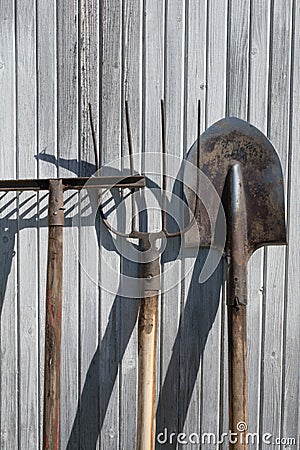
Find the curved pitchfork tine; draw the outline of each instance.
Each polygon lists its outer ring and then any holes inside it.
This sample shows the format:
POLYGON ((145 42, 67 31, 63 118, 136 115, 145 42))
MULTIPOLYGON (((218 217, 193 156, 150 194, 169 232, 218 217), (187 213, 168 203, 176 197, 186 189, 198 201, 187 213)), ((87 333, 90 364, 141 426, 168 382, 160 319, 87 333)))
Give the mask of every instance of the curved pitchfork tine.
MULTIPOLYGON (((199 99, 198 101, 197 135, 197 171, 196 194, 195 208, 194 209, 193 217, 189 223, 184 229, 177 232, 169 232, 167 229, 167 220, 166 205, 167 201, 166 194, 167 183, 166 168, 166 143, 165 120, 164 101, 161 99, 161 111, 162 145, 162 207, 161 211, 162 229, 162 233, 168 238, 181 236, 191 229, 195 222, 195 214, 198 207, 199 200, 199 196, 197 193, 199 192, 200 152, 201 114, 201 104, 199 99)), ((132 214, 131 229, 131 233, 123 233, 111 226, 104 214, 101 200, 102 196, 100 196, 99 209, 102 220, 108 229, 113 233, 118 236, 126 238, 137 238, 141 239, 149 236, 150 232, 142 232, 137 230, 136 223, 136 213, 135 192, 135 188, 133 188, 131 198, 131 210, 132 214)), ((130 163, 130 171, 131 175, 134 175, 134 170, 133 149, 128 102, 126 99, 125 104, 125 110, 127 134, 130 163)), ((156 232, 155 235, 159 236, 161 232, 156 232)))
POLYGON ((192 218, 186 227, 182 230, 175 232, 168 232, 166 225, 167 220, 166 219, 166 154, 165 141, 166 143, 165 134, 165 120, 164 105, 163 100, 161 100, 162 142, 163 164, 163 174, 162 211, 162 229, 164 233, 167 238, 171 237, 175 237, 182 236, 191 229, 195 222, 195 215, 198 207, 199 201, 199 195, 200 173, 200 166, 201 136, 201 102, 202 101, 198 100, 197 125, 197 169, 196 192, 195 190, 196 198, 195 205, 193 214, 192 218))
MULTIPOLYGON (((133 187, 131 198, 131 210, 132 214, 131 229, 131 233, 123 233, 111 226, 104 214, 102 206, 101 198, 100 196, 99 208, 101 217, 106 227, 113 233, 118 236, 126 238, 131 238, 135 237, 138 232, 136 228, 136 213, 135 194, 135 190, 133 187)), ((129 152, 130 174, 134 176, 134 166, 133 153, 132 136, 131 132, 129 111, 128 104, 128 100, 125 100, 125 108, 126 124, 129 152)))

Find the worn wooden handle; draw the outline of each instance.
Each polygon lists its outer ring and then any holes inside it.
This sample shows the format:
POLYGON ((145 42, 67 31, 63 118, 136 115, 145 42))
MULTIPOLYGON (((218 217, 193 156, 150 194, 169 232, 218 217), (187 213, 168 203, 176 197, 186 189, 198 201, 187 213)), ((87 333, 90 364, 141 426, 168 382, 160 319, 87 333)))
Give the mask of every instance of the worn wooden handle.
POLYGON ((227 248, 229 259, 227 286, 228 322, 229 386, 229 429, 233 434, 229 442, 229 450, 247 450, 248 407, 247 364, 247 337, 246 316, 247 294, 247 268, 248 256, 247 233, 247 212, 241 165, 237 163, 232 166, 228 172, 226 212, 227 218, 227 248))
POLYGON ((62 305, 62 275, 63 253, 63 188, 60 180, 51 180, 49 192, 49 215, 48 250, 47 273, 46 300, 45 350, 44 394, 43 442, 43 450, 59 450, 60 411, 60 377, 61 355, 61 327, 62 305))
POLYGON ((247 267, 243 259, 238 258, 242 252, 236 252, 237 242, 233 247, 231 261, 229 265, 227 285, 228 339, 228 352, 229 372, 228 376, 229 386, 229 429, 233 433, 232 440, 229 444, 230 450, 247 450, 248 412, 248 385, 247 348, 247 324, 246 320, 247 288, 247 267))
POLYGON ((158 314, 158 291, 145 292, 146 297, 141 300, 138 325, 138 401, 137 424, 137 450, 153 450, 155 447, 155 416, 156 400, 155 396, 156 374, 156 341, 158 314))
POLYGON ((231 443, 229 448, 233 450, 248 450, 247 439, 248 417, 248 394, 247 359, 246 321, 246 305, 241 305, 237 308, 228 304, 228 329, 229 373, 229 429, 237 435, 232 435, 233 442, 238 441, 235 443, 231 443))

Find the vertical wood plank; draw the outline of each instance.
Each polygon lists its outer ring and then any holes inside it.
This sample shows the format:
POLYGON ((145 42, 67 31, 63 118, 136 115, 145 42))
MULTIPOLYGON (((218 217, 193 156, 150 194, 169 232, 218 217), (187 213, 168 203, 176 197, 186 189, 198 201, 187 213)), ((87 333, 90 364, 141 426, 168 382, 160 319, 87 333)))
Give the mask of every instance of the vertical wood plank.
POLYGON ((227 58, 227 115, 238 117, 242 119, 246 119, 248 95, 248 82, 249 30, 250 0, 229 0, 228 21, 227 58))
MULTIPOLYGON (((160 356, 160 375, 163 381, 158 414, 158 427, 162 429, 162 423, 170 431, 178 432, 179 393, 178 389, 180 366, 179 367, 180 350, 179 325, 181 309, 181 262, 176 256, 180 242, 179 238, 168 239, 168 248, 161 261, 162 281, 162 290, 160 348, 162 352, 160 356)), ((166 150, 168 155, 166 171, 167 177, 167 196, 172 206, 172 196, 179 195, 179 189, 176 185, 176 175, 180 169, 180 159, 183 155, 183 123, 184 101, 184 61, 185 39, 185 3, 181 0, 165 1, 164 67, 164 88, 166 135, 166 150)), ((180 224, 180 208, 173 199, 173 206, 167 209, 171 217, 180 224)), ((167 220, 168 231, 175 231, 175 228, 171 229, 171 220, 167 220)), ((161 145, 156 149, 161 157, 161 145)), ((162 127, 158 126, 158 133, 162 127)))
MULTIPOLYGON (((263 353, 262 357, 263 363, 261 381, 261 431, 270 433, 275 437, 280 437, 281 411, 283 341, 284 300, 284 287, 286 247, 269 247, 266 251, 264 287, 264 301, 265 307, 263 329, 263 353)), ((271 46, 269 88, 269 113, 268 134, 280 157, 283 169, 284 179, 287 180, 287 174, 288 166, 287 161, 289 138, 290 64, 291 18, 291 2, 282 9, 282 3, 275 0, 272 5, 270 44, 271 46)), ((262 445, 263 450, 269 445, 262 445)))
POLYGON ((298 122, 300 102, 298 85, 299 85, 300 62, 299 55, 300 55, 299 36, 300 6, 298 2, 294 2, 293 32, 291 45, 292 53, 292 72, 290 112, 290 142, 289 165, 289 177, 286 184, 288 199, 287 209, 288 231, 288 242, 286 274, 286 309, 284 326, 284 349, 282 393, 283 397, 282 420, 282 427, 281 434, 282 438, 294 438, 299 448, 300 417, 299 412, 299 397, 300 393, 299 380, 299 360, 296 355, 299 355, 300 341, 299 327, 300 307, 298 299, 300 290, 299 279, 299 244, 298 239, 300 226, 299 221, 300 214, 299 207, 299 192, 300 186, 299 181, 300 161, 298 149, 300 139, 298 122))
MULTIPOLYGON (((284 316, 284 286, 285 248, 271 248, 267 250, 266 269, 266 278, 264 336, 263 359, 262 410, 261 425, 262 429, 278 437, 280 436, 282 371, 282 340, 283 336, 282 323, 284 316), (271 416, 266 413, 270 408, 274 412, 271 416)), ((279 4, 275 2, 272 10, 271 35, 271 66, 269 91, 270 95, 269 103, 270 107, 269 126, 269 135, 281 157, 284 175, 286 180, 287 167, 285 154, 288 142, 288 111, 289 89, 289 55, 287 51, 288 46, 289 22, 289 13, 287 9, 283 14, 279 12, 279 4), (280 56, 276 55, 279 50, 280 56)))
MULTIPOLYGON (((80 267, 80 330, 80 399, 76 417, 80 430, 80 448, 95 448, 99 432, 99 363, 98 340, 99 324, 98 259, 98 246, 95 237, 95 221, 87 219, 92 213, 90 202, 93 204, 95 193, 84 190, 80 194, 80 218, 78 222, 80 229, 79 243, 80 249, 79 257, 80 267)), ((80 89, 80 98, 78 99, 80 107, 80 176, 91 176, 96 170, 91 131, 88 102, 92 104, 93 120, 98 139, 99 130, 98 126, 99 122, 98 112, 99 108, 99 39, 99 6, 97 1, 89 1, 83 0, 80 5, 80 77, 79 81, 80 89)))
MULTIPOLYGON (((64 245, 63 252, 63 300, 62 323, 62 354, 61 377, 61 433, 60 444, 62 448, 66 448, 70 432, 74 421, 79 393, 79 375, 78 371, 79 361, 79 331, 78 327, 79 313, 78 236, 78 231, 76 227, 70 227, 70 219, 78 213, 78 195, 68 191, 64 196, 64 202, 67 207, 65 214, 65 223, 63 241, 64 245)), ((58 2, 56 10, 57 36, 57 123, 58 167, 59 176, 78 176, 78 171, 79 145, 78 88, 78 50, 79 40, 78 31, 79 15, 77 2, 58 2)))
POLYGON ((207 75, 206 85, 207 97, 205 104, 206 127, 208 127, 218 120, 225 116, 226 100, 226 85, 227 71, 226 73, 227 31, 228 13, 227 6, 228 2, 223 0, 218 2, 210 1, 208 3, 207 32, 207 63, 206 67, 207 75))
MULTIPOLYGON (((18 296, 19 320, 19 406, 20 410, 19 421, 19 448, 36 448, 39 444, 39 426, 38 421, 39 409, 38 400, 39 396, 38 381, 38 341, 39 337, 38 330, 38 296, 37 261, 38 248, 36 223, 34 219, 37 212, 37 197, 35 193, 29 192, 19 194, 18 224, 19 228, 19 238, 18 279, 19 289, 18 296), (23 223, 26 218, 26 225, 23 223)), ((24 2, 17 2, 16 11, 17 77, 17 176, 21 178, 34 178, 37 174, 37 166, 35 158, 36 152, 36 28, 35 0, 24 2)))
MULTIPOLYGON (((1 225, 0 231, 1 235, 0 248, 0 261, 2 269, 1 276, 1 355, 1 447, 13 450, 18 447, 18 366, 17 321, 18 317, 17 312, 17 276, 16 272, 17 246, 17 201, 15 193, 9 195, 1 196, 1 213, 0 217, 1 225)), ((11 170, 6 172, 14 176, 15 162, 13 157, 11 170)), ((14 148, 13 144, 7 140, 2 143, 6 143, 14 148)), ((5 168, 9 169, 8 164, 5 168)))
MULTIPOLYGON (((200 262, 199 258, 185 256, 182 269, 182 274, 188 274, 184 279, 184 293, 178 337, 180 349, 179 410, 179 421, 177 432, 195 433, 200 434, 201 430, 201 394, 202 360, 204 344, 203 333, 200 322, 203 305, 200 298, 201 287, 197 281, 198 270, 196 261, 200 262)), ((197 100, 201 100, 201 127, 203 131, 205 124, 206 74, 207 14, 207 1, 187 2, 185 13, 185 48, 184 77, 185 99, 183 123, 184 127, 184 140, 183 151, 185 155, 194 143, 197 133, 197 100)), ((193 444, 189 443, 187 448, 192 448, 193 444)), ((169 433, 174 430, 169 429, 169 433)))
MULTIPOLYGON (((115 2, 111 0, 105 0, 102 5, 102 30, 101 39, 102 43, 101 56, 102 70, 101 91, 102 95, 100 125, 101 132, 100 159, 104 165, 115 160, 114 168, 120 169, 121 143, 121 111, 122 105, 121 98, 122 88, 121 84, 122 70, 122 30, 123 2, 115 2)), ((120 327, 120 306, 121 298, 103 289, 101 293, 100 334, 101 339, 100 352, 100 394, 99 398, 100 406, 101 429, 99 445, 99 449, 114 448, 119 448, 119 420, 120 416, 119 407, 120 394, 119 389, 119 366, 120 360, 119 351, 120 337, 119 333, 120 327)), ((117 253, 109 244, 111 237, 108 232, 101 248, 101 261, 105 261, 113 270, 114 277, 111 281, 115 287, 119 285, 120 259, 117 253)), ((101 263, 100 287, 105 276, 105 270, 101 263)))
MULTIPOLYGON (((18 408, 17 385, 18 376, 17 317, 17 275, 16 270, 17 252, 17 215, 16 211, 17 205, 16 194, 1 195, 0 238, 1 285, 0 296, 1 318, 0 340, 1 350, 1 391, 0 402, 1 414, 0 425, 1 439, 0 446, 11 450, 18 447, 18 408)), ((2 178, 7 177, 15 178, 16 174, 16 100, 15 73, 16 63, 15 40, 15 10, 11 3, 7 1, 0 4, 0 37, 1 41, 0 58, 0 87, 3 94, 0 111, 1 130, 0 149, 0 170, 2 178)))
MULTIPOLYGON (((56 89, 57 85, 56 74, 56 2, 50 2, 43 0, 37 2, 36 8, 37 32, 37 138, 37 173, 40 178, 56 177, 57 171, 57 162, 55 161, 57 154, 57 107, 56 103, 57 95, 56 89)), ((42 444, 44 371, 45 316, 46 274, 47 251, 48 237, 48 220, 47 216, 48 204, 48 192, 38 194, 38 242, 39 250, 38 259, 39 299, 38 301, 39 327, 39 424, 40 448, 42 444)))
MULTIPOLYGON (((127 133, 125 125, 124 104, 125 99, 128 99, 134 153, 139 153, 139 157, 134 158, 136 171, 141 171, 141 157, 142 143, 141 139, 142 125, 142 67, 143 1, 134 2, 123 2, 123 32, 122 53, 123 63, 122 86, 122 133, 122 155, 127 157, 128 153, 127 133)), ((120 373, 120 448, 135 448, 137 431, 137 416, 131 412, 137 408, 137 354, 138 348, 137 327, 133 328, 136 322, 139 304, 139 299, 123 297, 120 306, 121 319, 120 328, 120 358, 121 362, 120 373)), ((138 267, 125 259, 121 259, 122 271, 129 271, 129 276, 138 277, 138 267)))
MULTIPOLYGON (((249 80, 248 119, 252 124, 260 129, 263 133, 267 134, 268 90, 269 58, 270 5, 270 2, 256 0, 251 3, 250 28, 250 39, 249 80)), ((248 264, 248 293, 249 301, 247 309, 248 357, 249 415, 248 427, 250 432, 259 432, 260 414, 260 392, 261 360, 263 299, 263 259, 264 251, 260 248, 251 258, 248 264)), ((255 446, 258 447, 258 441, 255 446)))

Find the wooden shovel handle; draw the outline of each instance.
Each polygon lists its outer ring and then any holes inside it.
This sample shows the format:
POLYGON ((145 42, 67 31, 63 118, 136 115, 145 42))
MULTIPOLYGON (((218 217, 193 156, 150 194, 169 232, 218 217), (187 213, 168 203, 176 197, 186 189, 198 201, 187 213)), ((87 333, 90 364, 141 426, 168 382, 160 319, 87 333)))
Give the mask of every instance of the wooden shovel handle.
POLYGON ((153 450, 155 447, 155 419, 156 397, 155 393, 156 379, 156 343, 158 312, 158 291, 150 291, 145 293, 145 298, 141 299, 138 326, 138 404, 137 427, 137 450, 153 450))
POLYGON ((248 448, 246 437, 248 424, 248 397, 247 362, 246 317, 246 305, 241 305, 237 308, 228 304, 228 326, 229 382, 229 428, 233 433, 237 433, 237 436, 233 435, 233 440, 237 439, 239 441, 235 444, 230 444, 229 448, 232 450, 247 450, 248 448))
POLYGON ((227 181, 227 199, 225 203, 227 218, 227 245, 229 260, 227 286, 228 322, 229 386, 229 430, 234 434, 229 442, 229 450, 247 450, 248 407, 247 366, 247 338, 246 315, 247 293, 247 267, 248 257, 247 234, 247 215, 246 200, 243 182, 242 170, 240 164, 236 163, 229 169, 227 181), (236 438, 237 442, 233 443, 236 438))
POLYGON ((247 288, 247 270, 245 258, 239 258, 244 253, 239 248, 238 239, 232 244, 232 254, 231 261, 229 265, 227 285, 228 339, 228 363, 229 372, 228 376, 229 412, 229 430, 237 435, 232 435, 232 443, 228 442, 230 450, 248 450, 247 440, 248 424, 248 386, 247 345, 247 324, 246 320, 247 288))
POLYGON ((62 305, 62 275, 63 253, 63 223, 64 219, 63 206, 63 188, 61 180, 51 180, 49 188, 49 208, 48 217, 49 221, 48 242, 47 278, 46 295, 46 315, 45 338, 45 360, 44 383, 44 407, 43 430, 43 450, 59 450, 60 414, 60 378, 61 356, 61 327, 62 305))

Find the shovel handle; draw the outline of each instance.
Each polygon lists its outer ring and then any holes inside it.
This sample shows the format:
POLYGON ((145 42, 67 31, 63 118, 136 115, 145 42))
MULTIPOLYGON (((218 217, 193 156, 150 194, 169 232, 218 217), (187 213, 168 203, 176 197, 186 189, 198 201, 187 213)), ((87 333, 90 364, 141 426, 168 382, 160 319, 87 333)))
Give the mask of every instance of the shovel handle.
POLYGON ((247 365, 247 336, 246 315, 247 293, 247 265, 248 259, 247 236, 247 213, 245 196, 241 166, 238 162, 232 166, 228 174, 228 179, 227 226, 227 244, 230 256, 228 269, 227 292, 228 316, 228 330, 229 394, 229 428, 233 434, 232 441, 229 446, 230 450, 248 450, 246 435, 248 426, 248 395, 247 374, 248 370, 247 365), (233 443, 236 439, 237 443, 233 443))
POLYGON ((229 448, 232 450, 248 450, 246 436, 248 425, 248 392, 247 369, 247 352, 246 329, 246 305, 240 305, 238 309, 231 305, 228 305, 228 329, 229 363, 229 429, 234 433, 232 442, 237 441, 236 443, 230 443, 229 448))
POLYGON ((232 243, 232 256, 229 265, 227 287, 228 335, 229 389, 229 429, 238 435, 233 435, 233 442, 237 437, 238 443, 229 445, 230 450, 247 450, 248 446, 246 440, 246 435, 248 427, 248 395, 247 336, 246 307, 247 301, 247 274, 246 259, 242 250, 242 245, 239 245, 239 238, 232 243))
POLYGON ((61 327, 62 305, 62 274, 63 252, 63 225, 64 221, 63 204, 63 186, 61 180, 50 180, 49 189, 49 198, 48 219, 49 223, 48 238, 47 282, 46 287, 46 315, 45 338, 45 358, 44 381, 44 406, 43 429, 43 450, 59 450, 60 414, 60 378, 61 356, 61 327))

